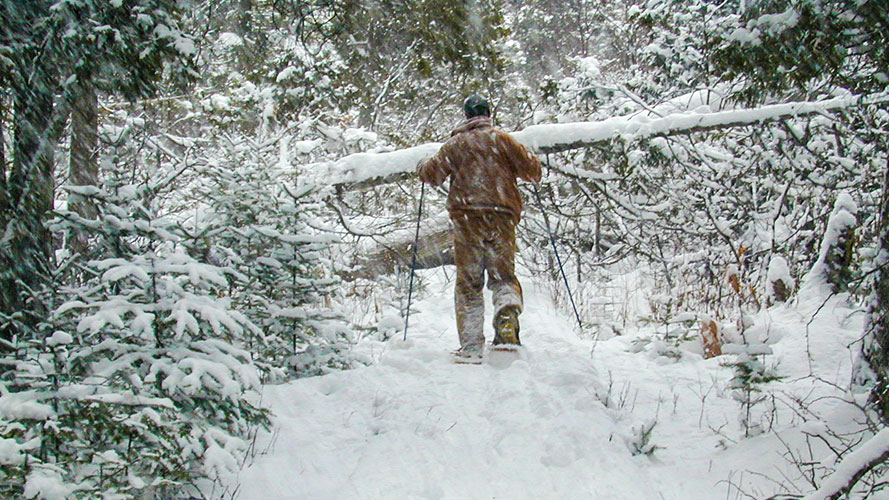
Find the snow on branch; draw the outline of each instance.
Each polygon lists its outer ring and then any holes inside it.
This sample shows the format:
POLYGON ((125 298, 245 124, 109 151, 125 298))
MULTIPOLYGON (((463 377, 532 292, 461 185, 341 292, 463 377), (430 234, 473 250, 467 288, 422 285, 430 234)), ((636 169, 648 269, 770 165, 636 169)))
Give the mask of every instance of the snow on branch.
MULTIPOLYGON (((865 101, 860 96, 844 96, 826 100, 811 102, 794 102, 749 109, 739 109, 714 112, 680 112, 657 118, 642 114, 616 117, 597 122, 537 125, 511 135, 537 153, 553 153, 603 144, 616 137, 628 141, 658 136, 671 136, 739 126, 744 126, 798 116, 819 113, 872 103, 872 98, 865 101)), ((883 100, 889 100, 889 96, 883 96, 883 100)))
MULTIPOLYGON (((614 139, 621 139, 627 142, 657 136, 664 137, 755 124, 858 106, 889 102, 889 94, 866 97, 850 95, 812 102, 795 102, 765 106, 757 108, 709 112, 692 111, 675 113, 661 117, 639 114, 619 116, 600 121, 534 125, 511 135, 535 153, 544 154, 603 145, 614 139)), ((428 143, 414 147, 390 152, 353 154, 327 164, 319 164, 320 183, 330 185, 372 186, 396 181, 404 178, 406 174, 413 172, 420 161, 435 154, 440 147, 441 143, 428 143)))
POLYGON ((328 165, 329 169, 325 178, 320 179, 321 182, 336 185, 362 183, 374 179, 373 185, 386 183, 394 181, 401 175, 414 171, 418 163, 424 159, 432 156, 441 148, 442 143, 429 143, 405 149, 380 153, 358 153, 347 156, 328 165))
POLYGON ((826 478, 819 489, 803 498, 803 500, 834 500, 849 492, 861 477, 875 467, 889 459, 889 429, 884 428, 856 450, 845 457, 830 476, 826 478))

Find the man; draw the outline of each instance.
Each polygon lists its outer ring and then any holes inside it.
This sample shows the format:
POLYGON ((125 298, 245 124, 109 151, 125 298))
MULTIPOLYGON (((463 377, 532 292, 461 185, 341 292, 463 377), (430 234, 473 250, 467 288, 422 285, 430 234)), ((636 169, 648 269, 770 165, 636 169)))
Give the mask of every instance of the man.
POLYGON ((450 176, 450 185, 447 207, 454 229, 454 253, 457 270, 455 305, 460 347, 454 354, 455 361, 463 363, 481 363, 485 340, 483 331, 484 301, 482 292, 487 272, 487 284, 492 293, 494 312, 494 345, 508 348, 520 345, 518 316, 523 308, 522 288, 515 275, 514 257, 516 250, 515 228, 521 218, 522 202, 517 185, 517 177, 529 182, 538 182, 541 178, 540 160, 506 133, 493 127, 488 102, 478 95, 470 95, 464 102, 465 123, 453 131, 450 138, 433 157, 419 164, 419 177, 424 182, 437 187, 450 176))

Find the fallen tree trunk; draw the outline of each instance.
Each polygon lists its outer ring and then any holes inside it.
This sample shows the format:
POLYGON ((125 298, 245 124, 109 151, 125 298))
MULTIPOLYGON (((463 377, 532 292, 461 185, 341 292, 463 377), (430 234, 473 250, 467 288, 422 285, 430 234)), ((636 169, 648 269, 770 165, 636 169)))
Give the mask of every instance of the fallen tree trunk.
MULTIPOLYGON (((534 125, 511 135, 537 154, 557 153, 574 149, 604 146, 616 139, 628 142, 656 137, 666 137, 746 126, 860 106, 889 102, 889 94, 868 97, 846 96, 816 102, 797 102, 773 105, 756 108, 703 113, 693 112, 674 113, 661 117, 640 114, 616 117, 596 122, 534 125)), ((428 143, 410 148, 390 152, 352 154, 332 163, 317 165, 320 174, 319 181, 342 190, 361 189, 391 183, 406 181, 414 177, 417 163, 439 151, 441 143, 428 143)), ((389 244, 381 244, 381 248, 359 263, 361 270, 346 274, 346 280, 358 277, 372 278, 379 275, 394 272, 397 267, 410 268, 413 240, 405 240, 389 244)), ((434 230, 419 240, 417 269, 425 269, 453 263, 451 227, 434 230)), ((549 167, 569 177, 603 180, 609 180, 614 175, 577 168, 565 172, 557 161, 549 167)))
MULTIPOLYGON (((372 279, 381 275, 394 273, 397 268, 410 269, 413 252, 413 239, 406 239, 387 244, 381 244, 379 249, 357 262, 357 270, 342 274, 343 278, 350 281, 359 278, 372 279)), ((448 226, 421 235, 418 242, 416 269, 427 269, 454 264, 452 227, 448 226)))
MULTIPOLYGON (((697 112, 683 112, 655 118, 644 114, 628 115, 610 118, 602 121, 535 125, 511 134, 517 140, 536 153, 545 154, 606 145, 616 138, 627 142, 655 137, 667 137, 758 124, 860 106, 878 104, 889 102, 889 95, 880 94, 876 96, 844 96, 820 101, 786 103, 753 108, 701 113, 697 112)), ((319 182, 349 189, 358 189, 407 180, 413 176, 418 162, 438 152, 441 143, 427 143, 415 147, 383 153, 360 153, 347 156, 335 162, 317 166, 323 174, 319 182)), ((602 174, 596 172, 571 170, 573 175, 600 178, 602 174)))

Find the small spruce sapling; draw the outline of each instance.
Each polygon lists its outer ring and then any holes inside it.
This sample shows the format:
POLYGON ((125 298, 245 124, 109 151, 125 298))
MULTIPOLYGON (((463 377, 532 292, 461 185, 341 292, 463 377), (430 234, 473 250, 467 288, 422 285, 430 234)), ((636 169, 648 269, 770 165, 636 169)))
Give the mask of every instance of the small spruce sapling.
POLYGON ((279 137, 259 144, 246 139, 220 145, 212 162, 203 170, 201 178, 191 186, 196 196, 207 203, 200 214, 196 214, 191 224, 194 237, 185 243, 192 254, 206 254, 219 265, 230 268, 235 272, 227 274, 228 286, 226 292, 234 307, 241 311, 258 327, 256 331, 248 331, 244 339, 266 381, 291 376, 307 376, 350 366, 351 329, 334 301, 339 282, 332 269, 331 250, 339 238, 324 226, 320 199, 311 184, 304 186, 294 180, 289 164, 286 141, 279 137))
POLYGON ((662 448, 651 442, 653 431, 657 424, 657 420, 652 419, 632 428, 632 435, 627 444, 630 448, 632 455, 639 455, 652 456, 656 450, 662 448))
POLYGON ((764 359, 766 355, 772 354, 771 348, 762 344, 752 344, 740 346, 734 346, 730 349, 726 349, 722 352, 737 354, 735 362, 724 362, 722 366, 733 368, 734 374, 729 383, 729 388, 733 390, 732 396, 741 406, 740 422, 744 428, 745 438, 761 434, 764 430, 760 422, 754 422, 753 412, 755 407, 768 400, 768 395, 763 393, 763 385, 784 378, 778 374, 775 366, 765 366, 764 359))

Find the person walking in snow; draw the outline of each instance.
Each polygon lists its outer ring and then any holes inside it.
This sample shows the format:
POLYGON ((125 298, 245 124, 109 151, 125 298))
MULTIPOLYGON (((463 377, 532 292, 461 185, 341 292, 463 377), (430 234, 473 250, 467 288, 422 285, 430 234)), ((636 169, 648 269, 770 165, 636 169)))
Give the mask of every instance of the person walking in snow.
POLYGON ((487 285, 492 293, 494 312, 494 346, 520 346, 518 317, 523 307, 522 287, 515 275, 516 227, 521 218, 522 201, 517 184, 517 177, 529 182, 540 182, 541 166, 539 159, 506 133, 493 127, 488 101, 474 93, 465 99, 463 106, 466 122, 454 130, 439 152, 419 165, 419 176, 422 181, 433 186, 439 186, 450 176, 447 210, 454 227, 454 254, 457 271, 455 291, 455 305, 460 347, 454 354, 457 362, 481 363, 485 340, 483 331, 484 303, 482 292, 487 272, 487 285))

